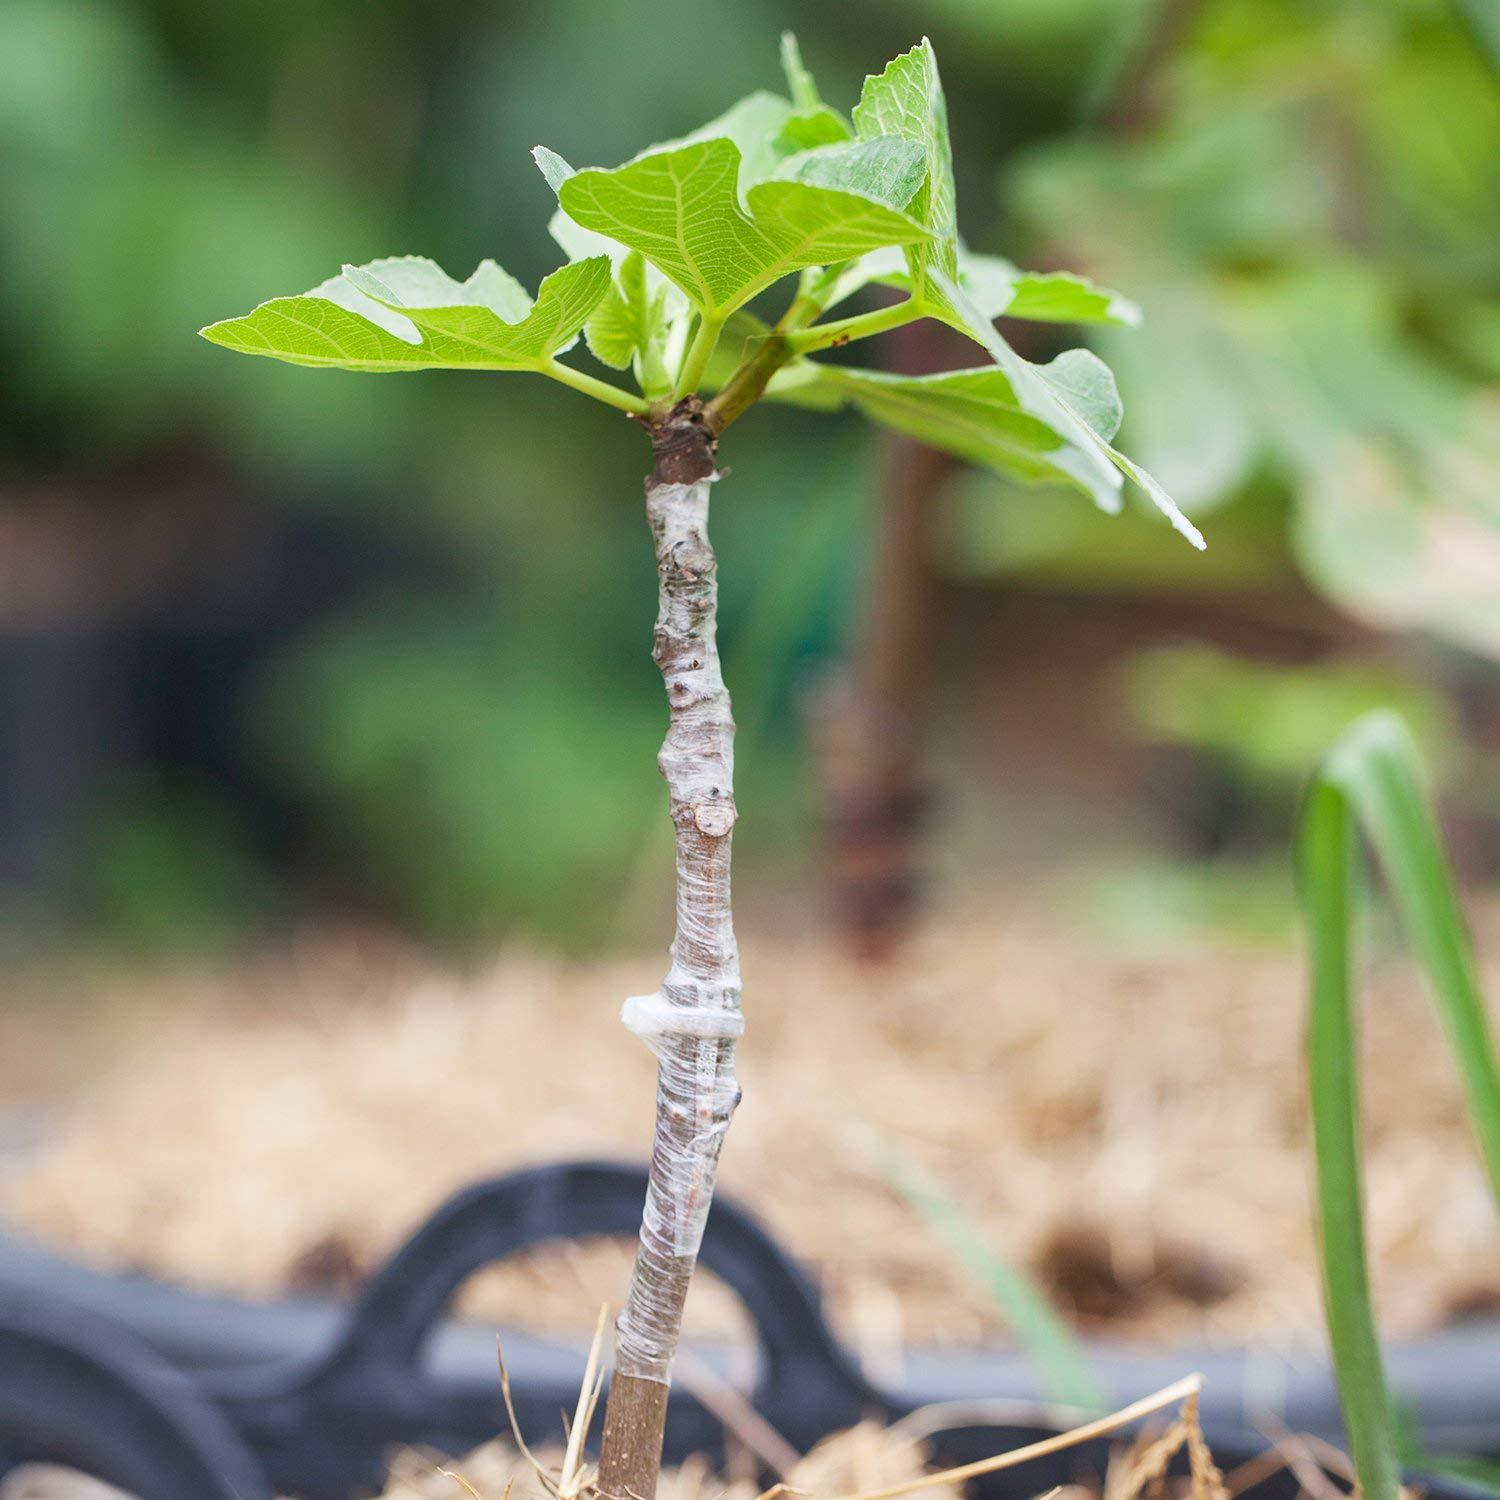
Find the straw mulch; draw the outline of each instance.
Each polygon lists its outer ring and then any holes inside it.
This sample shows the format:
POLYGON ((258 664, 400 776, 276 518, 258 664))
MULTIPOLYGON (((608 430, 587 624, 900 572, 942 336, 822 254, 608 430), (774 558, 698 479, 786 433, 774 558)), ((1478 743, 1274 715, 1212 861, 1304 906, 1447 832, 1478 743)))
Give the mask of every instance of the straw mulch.
MULTIPOLYGON (((887 1428, 871 1421, 830 1436, 805 1455, 794 1455, 771 1490, 762 1490, 755 1478, 757 1459, 729 1433, 730 1472, 720 1474, 700 1458, 661 1471, 658 1500, 771 1500, 780 1495, 837 1497, 841 1500, 935 1500, 954 1493, 971 1476, 1013 1467, 1120 1429, 1180 1402, 1180 1409, 1170 1421, 1155 1419, 1132 1441, 1114 1446, 1104 1472, 1048 1494, 1053 1500, 1228 1500, 1239 1491, 1239 1481, 1254 1482, 1290 1462, 1302 1467, 1297 1452, 1271 1453, 1248 1474, 1224 1476, 1216 1466, 1198 1422, 1196 1376, 1113 1414, 1016 1450, 953 1469, 933 1470, 924 1434, 911 1425, 923 1412, 887 1428), (1171 1475, 1170 1467, 1182 1454, 1187 1472, 1171 1475)), ((395 1455, 382 1500, 509 1500, 514 1493, 532 1500, 599 1500, 595 1472, 583 1451, 535 1450, 497 1439, 454 1463, 410 1450, 395 1455)), ((127 1494, 76 1472, 45 1465, 30 1465, 0 1480, 0 1500, 132 1500, 127 1494)), ((1335 1452, 1325 1459, 1341 1477, 1347 1477, 1347 1462, 1335 1452)), ((1318 1460, 1307 1454, 1307 1467, 1321 1476, 1318 1460)))
MULTIPOLYGON (((662 1472, 658 1493, 662 1500, 773 1500, 782 1495, 859 1500, 934 1500, 957 1493, 973 1479, 1063 1452, 1146 1421, 1133 1440, 1113 1446, 1104 1472, 1068 1486, 1068 1500, 1184 1500, 1230 1500, 1240 1476, 1252 1484, 1300 1455, 1271 1451, 1246 1474, 1227 1479, 1216 1466, 1198 1419, 1201 1378, 1195 1374, 1113 1413, 1058 1430, 1025 1445, 956 1467, 935 1468, 927 1439, 947 1427, 940 1407, 923 1408, 888 1426, 870 1420, 826 1438, 803 1456, 790 1451, 782 1462, 765 1447, 746 1442, 744 1431, 733 1417, 725 1424, 729 1471, 720 1475, 699 1459, 662 1472), (762 1490, 756 1478, 762 1468, 779 1476, 771 1489, 762 1490), (1187 1472, 1175 1478, 1170 1471, 1180 1457, 1187 1472), (1173 1407, 1176 1413, 1165 1424, 1157 1415, 1173 1407)), ((580 1444, 561 1455, 534 1452, 516 1435, 520 1450, 501 1440, 487 1445, 453 1468, 413 1451, 396 1455, 383 1500, 442 1500, 510 1496, 516 1488, 557 1500, 598 1500, 597 1476, 580 1444)), ((589 1433, 594 1407, 583 1398, 575 1435, 589 1433)), ((1347 1476, 1347 1459, 1331 1451, 1333 1470, 1347 1476)))
MULTIPOLYGON (((888 1162, 897 1151, 945 1189, 993 1247, 1027 1266, 1083 1327, 1165 1338, 1304 1342, 1319 1339, 1300 1058, 1303 976, 1296 954, 1203 947, 1129 960, 1031 922, 1011 928, 956 923, 928 932, 894 968, 872 974, 819 945, 744 938, 749 1028, 742 1050, 745 1097, 725 1151, 721 1187, 753 1207, 821 1276, 836 1324, 879 1374, 893 1373, 905 1343, 1004 1339, 988 1296, 888 1183, 888 1162)), ((102 1263, 146 1268, 192 1283, 253 1293, 347 1288, 381 1259, 451 1187, 523 1163, 568 1156, 641 1156, 649 1133, 653 1060, 614 1020, 621 998, 655 986, 658 955, 583 965, 512 950, 467 979, 334 943, 304 949, 293 964, 166 978, 97 981, 93 997, 116 1017, 150 992, 150 1032, 68 1110, 64 1129, 0 1185, 4 1209, 51 1242, 102 1263)), ((1372 1244, 1384 1328, 1398 1335, 1500 1302, 1500 1231, 1462 1116, 1453 1068, 1417 979, 1399 957, 1378 961, 1365 998, 1372 1244)), ((611 1244, 546 1251, 470 1287, 466 1305, 519 1325, 577 1329, 580 1310, 620 1298, 629 1250, 611 1244)), ((693 1295, 692 1332, 734 1330, 739 1312, 708 1284, 693 1295)))

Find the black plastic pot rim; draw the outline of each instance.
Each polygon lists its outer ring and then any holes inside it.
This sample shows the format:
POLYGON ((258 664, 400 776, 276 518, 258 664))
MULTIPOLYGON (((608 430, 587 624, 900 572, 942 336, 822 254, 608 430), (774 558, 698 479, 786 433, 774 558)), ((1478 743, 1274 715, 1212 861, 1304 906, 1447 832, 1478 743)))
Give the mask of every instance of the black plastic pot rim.
MULTIPOLYGON (((0 1330, 5 1308, 60 1303, 115 1329, 191 1380, 265 1465, 271 1484, 314 1500, 340 1500, 378 1481, 384 1453, 395 1443, 418 1443, 459 1454, 502 1431, 492 1330, 446 1316, 454 1290, 474 1271, 540 1241, 634 1232, 645 1186, 642 1168, 608 1163, 566 1163, 524 1171, 462 1190, 436 1211, 351 1303, 314 1299, 260 1303, 177 1288, 151 1279, 92 1270, 19 1237, 0 1236, 0 1330)), ((1067 1413, 1051 1421, 1031 1369, 1018 1352, 916 1350, 905 1356, 900 1382, 883 1388, 872 1383, 827 1329, 813 1285, 753 1218, 731 1201, 718 1201, 710 1218, 701 1260, 740 1296, 756 1329, 760 1355, 752 1402, 798 1451, 871 1414, 893 1419, 942 1402, 989 1403, 986 1416, 936 1439, 945 1460, 986 1456, 1071 1424, 1067 1413)), ((1325 1360, 1315 1354, 1247 1349, 1139 1349, 1100 1343, 1088 1350, 1091 1371, 1112 1406, 1122 1407, 1194 1370, 1205 1377, 1199 1412, 1211 1448, 1228 1464, 1263 1452, 1273 1443, 1266 1424, 1342 1441, 1335 1386, 1325 1360)), ((1500 1456, 1500 1323, 1475 1323, 1395 1347, 1387 1360, 1392 1388, 1428 1453, 1500 1456)), ((558 1430, 558 1411, 574 1403, 584 1352, 555 1340, 508 1334, 506 1352, 516 1403, 529 1439, 558 1430)), ((668 1413, 668 1456, 720 1452, 724 1431, 684 1379, 668 1413)), ((728 1350, 704 1349, 698 1360, 727 1378, 728 1350)), ((1445 1479, 1428 1485, 1455 1497, 1477 1492, 1445 1479)), ((1037 1470, 1029 1469, 1026 1494, 1035 1493, 1037 1470)))
MULTIPOLYGON (((54 1294, 131 1330, 173 1366, 187 1371, 210 1372, 307 1360, 332 1342, 349 1312, 347 1301, 312 1297, 260 1301, 178 1287, 146 1276, 90 1269, 18 1235, 0 1233, 0 1288, 54 1294)), ((1088 1346, 1089 1367, 1103 1388, 1122 1403, 1194 1371, 1205 1377, 1200 1407, 1206 1431, 1227 1447, 1244 1448, 1268 1444, 1268 1419, 1294 1431, 1341 1441, 1341 1422, 1331 1373, 1325 1359, 1310 1351, 1181 1346, 1148 1348, 1101 1340, 1088 1346)), ((1392 1389, 1434 1453, 1500 1454, 1500 1321, 1486 1319, 1395 1346, 1387 1353, 1392 1389)), ((1015 1418, 1043 1419, 1053 1411, 1024 1356, 1014 1350, 915 1348, 899 1355, 901 1379, 883 1392, 903 1412, 939 1404, 1013 1406, 1015 1418)), ((494 1329, 450 1318, 435 1329, 424 1355, 429 1369, 445 1382, 494 1386, 494 1329)), ((506 1360, 518 1389, 534 1385, 574 1387, 582 1371, 583 1347, 562 1339, 511 1331, 505 1335, 506 1360)), ((695 1361, 716 1372, 744 1366, 727 1349, 694 1348, 695 1361)))

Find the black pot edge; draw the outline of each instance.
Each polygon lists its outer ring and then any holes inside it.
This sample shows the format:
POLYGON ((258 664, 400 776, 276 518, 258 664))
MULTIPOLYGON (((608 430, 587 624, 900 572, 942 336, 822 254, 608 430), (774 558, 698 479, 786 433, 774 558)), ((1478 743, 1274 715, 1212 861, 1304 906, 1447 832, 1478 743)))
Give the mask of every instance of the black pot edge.
MULTIPOLYGON (((52 1295, 123 1326, 178 1369, 210 1375, 266 1364, 308 1361, 334 1341, 347 1316, 347 1304, 329 1297, 262 1302, 178 1287, 144 1276, 91 1269, 23 1237, 0 1232, 0 1289, 52 1295)), ((1206 1434, 1226 1452, 1254 1452, 1268 1445, 1262 1413, 1292 1430, 1340 1441, 1342 1430, 1334 1384, 1326 1361, 1316 1353, 1232 1348, 1142 1349, 1101 1341, 1089 1346, 1090 1368, 1111 1399, 1123 1404, 1195 1371, 1205 1376, 1200 1408, 1206 1434)), ((1388 1372, 1395 1397, 1411 1414, 1428 1452, 1500 1455, 1500 1324, 1500 1318, 1466 1325, 1389 1349, 1388 1372)), ((1026 1359, 1014 1351, 917 1349, 902 1357, 900 1379, 881 1393, 890 1410, 905 1411, 939 1402, 987 1399, 1041 1408, 1044 1399, 1026 1359)), ((435 1332, 427 1352, 428 1367, 446 1384, 492 1391, 496 1379, 493 1330, 449 1319, 435 1332)), ((582 1367, 582 1348, 517 1332, 505 1336, 506 1359, 517 1385, 576 1390, 582 1367)), ((725 1351, 705 1349, 696 1352, 712 1368, 725 1369, 725 1351)))

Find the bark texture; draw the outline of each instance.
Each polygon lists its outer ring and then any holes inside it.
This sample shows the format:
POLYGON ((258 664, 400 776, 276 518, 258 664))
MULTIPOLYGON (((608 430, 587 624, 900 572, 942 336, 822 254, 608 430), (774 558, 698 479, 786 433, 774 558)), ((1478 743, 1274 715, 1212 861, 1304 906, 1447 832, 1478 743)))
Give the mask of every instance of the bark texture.
POLYGON ((615 1366, 605 1416, 598 1484, 604 1494, 621 1500, 653 1500, 659 1467, 671 1363, 678 1342, 683 1308, 714 1188, 720 1147, 739 1096, 734 1070, 735 1043, 742 1029, 738 957, 731 915, 730 854, 736 811, 733 796, 733 720, 717 652, 715 559, 708 537, 709 494, 715 478, 713 436, 697 401, 690 398, 649 428, 656 462, 646 484, 646 503, 658 569, 659 605, 652 653, 666 684, 670 723, 659 757, 676 836, 677 904, 670 968, 656 994, 628 999, 621 1018, 659 1057, 658 1089, 649 1185, 635 1270, 616 1330, 615 1366))

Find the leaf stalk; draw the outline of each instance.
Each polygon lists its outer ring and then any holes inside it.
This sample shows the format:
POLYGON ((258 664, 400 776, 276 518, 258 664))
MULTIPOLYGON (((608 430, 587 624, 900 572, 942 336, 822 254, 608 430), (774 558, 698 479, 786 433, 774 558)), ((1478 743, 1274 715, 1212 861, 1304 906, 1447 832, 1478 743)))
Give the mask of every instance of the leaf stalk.
POLYGON ((726 320, 725 316, 711 317, 705 313, 700 316, 698 325, 679 374, 673 400, 681 400, 695 392, 703 377, 723 329, 726 320))
POLYGON ((553 360, 538 367, 542 374, 628 414, 644 416, 650 411, 645 399, 586 373, 553 360))
POLYGON ((704 421, 716 437, 760 398, 773 375, 792 357, 786 335, 774 329, 753 355, 744 360, 725 385, 704 409, 704 421))
POLYGON ((756 351, 743 360, 717 395, 705 406, 704 419, 710 430, 717 436, 759 399, 774 374, 795 355, 787 337, 816 319, 822 311, 823 301, 809 281, 809 273, 804 273, 798 292, 773 330, 756 351))
POLYGON ((924 305, 912 297, 904 301, 857 315, 788 332, 786 336, 787 345, 793 355, 801 355, 837 346, 893 329, 914 321, 925 315, 924 305))

